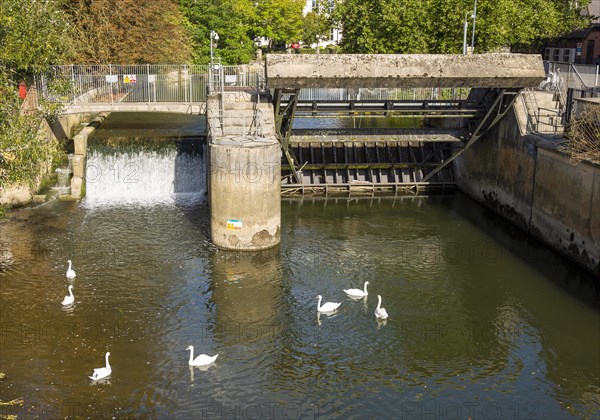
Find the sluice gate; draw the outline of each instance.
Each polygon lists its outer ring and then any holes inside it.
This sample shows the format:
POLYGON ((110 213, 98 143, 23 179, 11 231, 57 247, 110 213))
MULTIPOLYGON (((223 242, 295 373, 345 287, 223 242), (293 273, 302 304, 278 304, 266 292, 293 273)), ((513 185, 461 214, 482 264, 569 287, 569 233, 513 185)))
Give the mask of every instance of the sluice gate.
POLYGON ((304 56, 282 58, 270 55, 266 57, 267 84, 271 90, 275 119, 275 131, 282 150, 282 194, 339 194, 416 193, 427 190, 450 191, 454 186, 451 162, 494 127, 510 108, 521 88, 539 83, 544 75, 540 57, 512 54, 496 54, 476 56, 430 55, 342 55, 332 57, 304 56), (397 125, 381 124, 387 128, 371 128, 361 127, 325 129, 299 129, 293 122, 301 118, 346 118, 355 120, 373 117, 401 120, 397 125), (374 98, 372 92, 379 90, 383 94, 374 98))
POLYGON ((344 134, 337 131, 334 136, 343 135, 341 140, 331 139, 331 132, 327 136, 309 135, 293 135, 288 146, 289 152, 298 162, 297 174, 301 182, 296 182, 293 169, 286 161, 282 165, 282 194, 322 194, 326 195, 345 194, 350 195, 388 193, 414 193, 428 189, 434 189, 441 193, 453 189, 454 183, 451 167, 437 173, 435 180, 425 183, 421 182, 425 175, 451 155, 452 151, 450 143, 458 140, 451 138, 444 142, 428 141, 398 141, 375 135, 360 136, 364 139, 357 139, 350 133, 344 134))
POLYGON ((412 91, 413 99, 356 100, 361 94, 360 89, 353 92, 318 89, 322 96, 344 96, 348 98, 334 100, 328 99, 318 100, 313 89, 304 94, 299 90, 275 90, 275 110, 283 152, 282 171, 282 194, 364 195, 430 192, 443 193, 454 190, 454 179, 450 162, 502 117, 516 96, 516 91, 505 89, 439 89, 422 89, 382 90, 383 95, 407 96, 412 91), (321 119, 333 118, 351 128, 297 129, 292 125, 304 118, 321 119), (361 122, 366 119, 377 122, 375 127, 363 127, 361 122))

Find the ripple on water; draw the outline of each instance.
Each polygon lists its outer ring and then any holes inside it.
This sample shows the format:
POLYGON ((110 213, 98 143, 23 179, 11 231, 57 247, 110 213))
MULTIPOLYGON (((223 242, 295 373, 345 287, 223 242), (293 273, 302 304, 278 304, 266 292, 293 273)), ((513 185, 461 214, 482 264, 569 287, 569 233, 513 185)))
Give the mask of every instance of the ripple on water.
POLYGON ((547 418, 588 415, 597 394, 597 313, 547 287, 544 277, 512 260, 472 264, 443 256, 448 243, 492 241, 485 230, 470 229, 468 238, 456 229, 456 214, 449 216, 425 198, 409 202, 347 203, 282 208, 282 246, 269 252, 234 253, 218 250, 210 244, 210 220, 206 202, 184 207, 175 203, 150 206, 112 207, 68 207, 68 217, 57 209, 52 228, 3 225, 2 237, 10 239, 14 263, 1 273, 2 367, 10 377, 10 385, 2 384, 3 397, 16 393, 49 405, 76 400, 89 416, 193 417, 199 413, 220 413, 246 409, 250 419, 256 406, 292 417, 338 417, 343 418, 400 417, 403 409, 420 408, 419 404, 489 402, 504 406, 515 401, 537 402, 547 418), (78 277, 72 281, 77 302, 69 312, 63 311, 60 302, 67 292, 66 259, 72 258, 78 277), (104 362, 104 352, 110 351, 113 370, 109 383, 91 385, 87 376, 104 362), (196 354, 220 354, 215 364, 204 370, 189 367, 187 345, 194 345, 196 354), (316 315, 318 294, 326 301, 342 302, 335 316, 316 315), (343 288, 361 287, 366 279, 370 282, 368 299, 355 301, 344 295, 343 288), (391 318, 379 324, 373 314, 379 293, 391 318), (35 245, 50 250, 33 256, 35 245), (573 407, 568 412, 557 401, 573 407), (302 416, 290 415, 300 408, 302 416), (18 251, 19 241, 27 245, 18 251))

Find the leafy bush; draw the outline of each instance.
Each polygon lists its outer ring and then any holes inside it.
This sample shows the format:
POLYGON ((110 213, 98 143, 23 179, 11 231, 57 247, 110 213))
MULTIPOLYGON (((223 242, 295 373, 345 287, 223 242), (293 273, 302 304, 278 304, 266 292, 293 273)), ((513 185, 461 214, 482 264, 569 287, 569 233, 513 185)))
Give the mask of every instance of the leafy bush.
POLYGON ((17 88, 8 78, 5 72, 0 72, 0 97, 5 98, 0 104, 0 187, 4 187, 19 184, 26 184, 33 187, 39 178, 41 168, 50 165, 53 159, 58 155, 58 142, 54 140, 49 140, 40 135, 39 128, 44 118, 53 118, 57 109, 53 109, 50 113, 42 111, 36 111, 27 115, 21 115, 20 108, 21 102, 17 94, 17 88))

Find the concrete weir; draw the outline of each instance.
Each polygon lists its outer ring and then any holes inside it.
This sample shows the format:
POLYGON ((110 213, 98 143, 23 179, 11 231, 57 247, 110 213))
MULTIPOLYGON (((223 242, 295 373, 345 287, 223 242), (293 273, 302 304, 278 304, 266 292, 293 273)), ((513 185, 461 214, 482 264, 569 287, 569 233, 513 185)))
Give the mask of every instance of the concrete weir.
POLYGON ((280 243, 281 200, 280 183, 281 161, 281 149, 274 133, 273 112, 271 104, 254 102, 251 95, 247 95, 242 92, 224 93, 223 109, 219 111, 219 98, 209 97, 207 103, 207 118, 209 126, 209 193, 211 217, 211 236, 214 244, 223 249, 243 251, 251 251, 272 248, 280 243))

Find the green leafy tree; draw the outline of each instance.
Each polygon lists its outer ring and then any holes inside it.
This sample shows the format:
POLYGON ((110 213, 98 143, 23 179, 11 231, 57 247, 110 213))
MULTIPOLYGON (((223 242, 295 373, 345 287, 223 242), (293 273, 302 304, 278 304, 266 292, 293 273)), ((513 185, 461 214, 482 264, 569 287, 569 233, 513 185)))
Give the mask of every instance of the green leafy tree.
POLYGON ((21 115, 20 111, 21 103, 13 82, 8 78, 6 73, 0 73, 0 97, 4 99, 0 103, 0 189, 17 184, 28 184, 33 187, 42 167, 49 165, 58 154, 58 142, 54 140, 48 140, 44 137, 39 135, 39 128, 42 121, 50 116, 45 111, 37 111, 27 115, 21 115))
POLYGON ((255 2, 257 11, 257 19, 255 25, 255 35, 264 37, 276 42, 283 42, 287 43, 301 39, 303 34, 302 21, 303 23, 303 10, 306 3, 304 0, 258 0, 255 2))
POLYGON ((325 12, 319 10, 314 12, 314 10, 309 12, 303 17, 302 24, 302 36, 301 40, 306 44, 310 44, 317 43, 321 39, 327 36, 331 27, 328 16, 325 12))
POLYGON ((61 8, 65 1, 58 0, 52 1, 40 0, 1 0, 0 5, 0 70, 4 72, 10 72, 13 80, 45 71, 50 65, 58 63, 70 55, 72 47, 70 26, 61 8))
MULTIPOLYGON (((462 53, 464 19, 466 13, 468 20, 468 44, 471 45, 473 0, 336 0, 333 16, 335 23, 343 28, 342 51, 351 53, 462 53)), ((487 52, 506 47, 517 49, 530 45, 537 45, 541 40, 556 37, 575 29, 588 26, 590 21, 580 15, 581 8, 589 4, 589 0, 582 0, 577 3, 567 0, 478 0, 475 37, 475 52, 487 52)))
POLYGON ((23 80, 31 82, 34 76, 44 72, 52 65, 62 62, 71 56, 72 47, 70 26, 62 8, 64 1, 28 0, 1 0, 0 5, 0 189, 13 184, 34 184, 42 168, 50 163, 57 152, 57 143, 46 139, 38 135, 38 130, 43 119, 51 118, 58 112, 58 108, 42 104, 41 110, 36 110, 25 115, 21 115, 21 101, 18 95, 17 84, 23 80))
POLYGON ((210 59, 210 32, 215 31, 220 38, 213 42, 213 54, 221 58, 223 64, 239 64, 249 62, 254 56, 255 47, 251 36, 253 23, 256 16, 256 10, 251 0, 215 0, 211 1, 191 0, 180 0, 180 6, 192 35, 193 43, 193 61, 198 64, 207 64, 210 59))
POLYGON ((192 43, 185 17, 174 0, 70 0, 63 5, 70 19, 75 40, 76 54, 73 60, 77 63, 110 63, 119 64, 152 63, 183 63, 191 61, 192 43))

